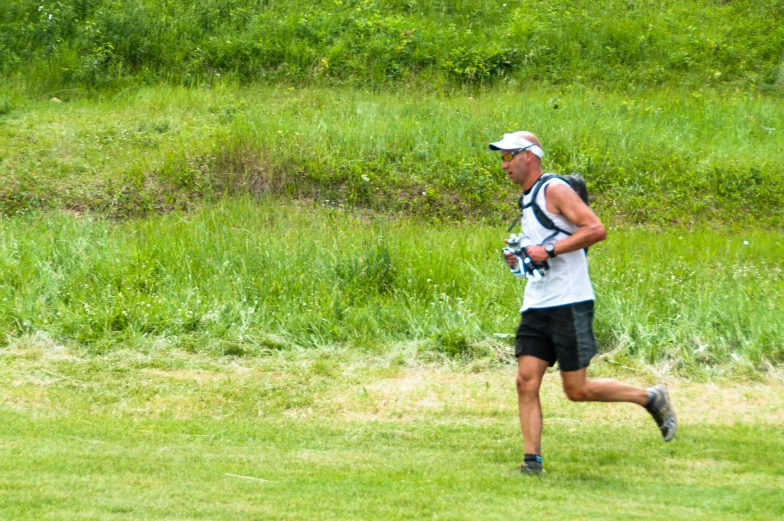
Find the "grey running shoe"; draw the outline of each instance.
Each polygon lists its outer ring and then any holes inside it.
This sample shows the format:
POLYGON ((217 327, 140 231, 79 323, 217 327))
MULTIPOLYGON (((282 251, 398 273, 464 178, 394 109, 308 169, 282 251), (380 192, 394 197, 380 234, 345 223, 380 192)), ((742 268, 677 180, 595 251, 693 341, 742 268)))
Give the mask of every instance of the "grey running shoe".
POLYGON ((515 469, 523 474, 529 474, 538 475, 547 474, 541 462, 531 461, 527 462, 523 462, 520 466, 515 469))
POLYGON ((647 389, 648 393, 653 393, 654 397, 653 401, 650 406, 645 408, 650 412, 658 426, 665 442, 671 441, 675 436, 677 428, 677 419, 670 401, 667 389, 664 385, 660 384, 647 389))

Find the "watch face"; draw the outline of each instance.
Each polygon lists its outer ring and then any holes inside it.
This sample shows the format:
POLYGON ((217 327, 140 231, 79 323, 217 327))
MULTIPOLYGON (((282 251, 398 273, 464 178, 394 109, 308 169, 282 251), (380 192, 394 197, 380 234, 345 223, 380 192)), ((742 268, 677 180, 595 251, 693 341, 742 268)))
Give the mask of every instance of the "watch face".
POLYGON ((545 246, 546 251, 549 252, 553 252, 554 250, 554 245, 551 243, 547 243, 545 246))

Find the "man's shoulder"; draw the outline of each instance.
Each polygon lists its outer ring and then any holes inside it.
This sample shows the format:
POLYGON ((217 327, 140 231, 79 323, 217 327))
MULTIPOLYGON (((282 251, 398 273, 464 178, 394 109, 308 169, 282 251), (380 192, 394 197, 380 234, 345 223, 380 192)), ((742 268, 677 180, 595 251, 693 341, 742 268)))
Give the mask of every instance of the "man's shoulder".
POLYGON ((544 174, 552 177, 550 177, 545 179, 541 187, 542 191, 546 194, 551 191, 548 189, 554 188, 556 193, 566 188, 570 190, 572 189, 570 184, 567 181, 557 174, 544 174))

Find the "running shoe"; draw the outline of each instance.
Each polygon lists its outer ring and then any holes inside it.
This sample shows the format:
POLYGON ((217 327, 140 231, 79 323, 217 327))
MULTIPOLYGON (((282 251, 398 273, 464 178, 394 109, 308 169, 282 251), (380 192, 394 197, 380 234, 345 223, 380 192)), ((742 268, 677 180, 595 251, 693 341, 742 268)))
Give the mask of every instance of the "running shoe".
POLYGON ((667 389, 664 385, 660 384, 647 389, 648 393, 653 393, 654 397, 653 401, 650 406, 646 408, 654 418, 661 432, 663 438, 665 442, 671 441, 675 436, 677 428, 677 419, 670 401, 667 389))

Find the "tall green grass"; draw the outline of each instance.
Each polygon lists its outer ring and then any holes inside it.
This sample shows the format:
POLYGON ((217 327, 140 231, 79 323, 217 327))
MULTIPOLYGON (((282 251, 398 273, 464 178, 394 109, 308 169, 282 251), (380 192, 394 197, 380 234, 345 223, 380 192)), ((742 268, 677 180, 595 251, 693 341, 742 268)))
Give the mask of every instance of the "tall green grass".
POLYGON ((195 201, 228 193, 276 194, 437 219, 459 220, 479 215, 501 220, 512 218, 516 189, 506 179, 496 155, 487 151, 487 144, 509 130, 526 128, 539 134, 546 151, 545 170, 564 173, 582 171, 595 198, 593 207, 607 219, 626 224, 731 223, 779 226, 784 222, 784 155, 784 120, 778 99, 756 95, 667 90, 630 96, 574 87, 517 90, 496 89, 472 96, 410 95, 335 89, 238 88, 228 83, 210 90, 158 87, 129 90, 120 96, 55 103, 12 97, 12 107, 0 120, 0 213, 9 215, 32 208, 68 208, 76 211, 95 210, 115 216, 131 216, 191 206, 195 201))
MULTIPOLYGON (((43 334, 99 352, 123 346, 142 348, 152 342, 190 350, 237 356, 253 356, 288 347, 340 344, 381 351, 391 343, 409 343, 450 356, 486 356, 505 351, 509 335, 514 332, 523 285, 509 274, 500 257, 504 229, 479 223, 431 225, 305 204, 235 200, 190 213, 116 223, 100 219, 36 214, 6 220, 0 238, 0 339, 29 334, 43 334)), ((591 249, 590 262, 598 297, 597 334, 603 352, 610 352, 617 363, 647 363, 664 369, 712 373, 724 367, 747 368, 749 373, 784 361, 782 308, 784 287, 781 259, 784 248, 780 234, 759 231, 738 235, 707 230, 659 232, 629 230, 611 233, 607 243, 591 249)))
POLYGON ((37 95, 75 88, 88 90, 165 81, 188 85, 204 85, 227 75, 242 81, 254 81, 379 87, 410 84, 431 88, 493 83, 497 81, 600 84, 611 87, 715 84, 772 90, 782 81, 781 63, 784 46, 784 9, 778 0, 701 0, 663 1, 642 0, 562 1, 532 0, 523 4, 492 0, 324 0, 314 1, 200 0, 7 0, 0 11, 0 72, 37 95))

